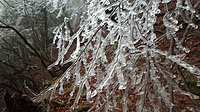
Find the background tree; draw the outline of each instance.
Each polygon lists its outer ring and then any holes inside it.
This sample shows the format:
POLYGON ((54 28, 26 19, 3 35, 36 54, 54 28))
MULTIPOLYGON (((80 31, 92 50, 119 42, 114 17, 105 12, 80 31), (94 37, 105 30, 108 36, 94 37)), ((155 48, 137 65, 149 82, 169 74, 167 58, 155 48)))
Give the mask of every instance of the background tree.
MULTIPOLYGON (((63 73, 63 69, 66 69, 67 66, 62 67, 58 66, 51 70, 47 70, 47 65, 55 61, 57 53, 54 46, 52 45, 53 35, 52 33, 54 28, 65 19, 61 16, 56 15, 57 11, 53 12, 46 6, 46 0, 41 1, 33 0, 4 0, 0 2, 1 9, 0 18, 0 31, 1 29, 0 38, 1 42, 0 49, 0 72, 1 70, 0 77, 1 77, 0 86, 2 88, 7 88, 21 94, 25 93, 28 95, 33 96, 49 85, 51 81, 47 81, 58 76, 63 73), (57 18, 54 17, 57 16, 57 18)), ((75 29, 72 23, 68 23, 68 26, 75 29), (72 26, 69 25, 72 24, 72 26)), ((73 31, 69 32, 73 34, 73 31)))

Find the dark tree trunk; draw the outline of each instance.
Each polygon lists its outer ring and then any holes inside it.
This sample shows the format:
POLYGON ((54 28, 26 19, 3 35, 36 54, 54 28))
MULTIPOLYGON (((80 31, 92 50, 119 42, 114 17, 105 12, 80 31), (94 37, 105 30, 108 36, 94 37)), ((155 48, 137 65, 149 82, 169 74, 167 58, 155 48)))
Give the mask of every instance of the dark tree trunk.
POLYGON ((17 95, 16 94, 13 98, 9 92, 6 92, 4 96, 5 104, 6 102, 6 107, 8 112, 39 112, 41 111, 40 107, 32 102, 27 96, 17 95))

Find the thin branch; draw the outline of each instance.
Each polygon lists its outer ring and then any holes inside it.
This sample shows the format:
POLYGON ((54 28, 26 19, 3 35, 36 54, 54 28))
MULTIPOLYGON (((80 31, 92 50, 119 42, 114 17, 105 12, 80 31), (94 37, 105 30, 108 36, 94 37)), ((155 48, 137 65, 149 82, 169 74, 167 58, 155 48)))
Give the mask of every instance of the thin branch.
POLYGON ((13 8, 16 8, 10 4, 10 3, 5 0, 3 0, 7 5, 13 8))
MULTIPOLYGON (((47 67, 47 66, 43 60, 42 56, 38 53, 38 52, 25 38, 18 30, 13 27, 8 25, 1 21, 0 20, 1 23, 5 25, 5 26, 0 25, 0 28, 11 29, 14 31, 15 31, 15 32, 24 42, 28 47, 32 49, 37 56, 37 58, 38 56, 42 64, 46 69, 47 67)), ((50 70, 46 70, 52 75, 53 77, 53 75, 50 70)))

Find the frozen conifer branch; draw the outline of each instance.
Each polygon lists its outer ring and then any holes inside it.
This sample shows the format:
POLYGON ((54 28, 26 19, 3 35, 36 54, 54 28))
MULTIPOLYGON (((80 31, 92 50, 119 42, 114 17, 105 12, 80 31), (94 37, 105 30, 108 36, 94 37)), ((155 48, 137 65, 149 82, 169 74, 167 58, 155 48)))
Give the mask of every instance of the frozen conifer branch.
MULTIPOLYGON (((73 62, 73 63, 60 78, 56 80, 54 84, 36 97, 34 101, 38 102, 45 98, 49 97, 54 98, 57 92, 64 95, 64 90, 63 85, 69 81, 69 80, 73 82, 72 93, 69 95, 75 99, 72 109, 76 108, 81 96, 82 92, 86 91, 86 100, 93 103, 95 108, 90 108, 96 111, 103 109, 106 111, 113 111, 117 105, 121 103, 124 112, 128 110, 128 104, 131 103, 129 92, 132 93, 139 97, 136 103, 136 112, 157 111, 161 111, 163 103, 167 108, 172 108, 174 104, 169 98, 170 94, 168 90, 170 88, 164 82, 173 86, 174 92, 182 94, 190 97, 190 99, 196 99, 197 96, 180 88, 176 79, 182 76, 177 76, 173 73, 169 72, 169 68, 175 64, 176 64, 186 69, 190 73, 195 75, 198 81, 196 86, 199 86, 200 80, 200 70, 198 67, 189 64, 184 61, 184 53, 189 53, 188 48, 182 46, 182 42, 176 36, 176 34, 182 27, 178 20, 179 17, 192 28, 199 28, 193 21, 193 19, 198 19, 198 11, 195 10, 196 5, 191 4, 190 0, 177 0, 176 5, 174 9, 169 10, 168 5, 173 1, 169 0, 152 0, 148 1, 142 0, 87 0, 87 10, 81 21, 79 29, 74 35, 70 36, 68 28, 66 24, 67 20, 55 29, 55 34, 54 43, 57 44, 58 52, 58 59, 48 68, 50 69, 58 64, 63 65, 69 62, 73 62), (175 40, 175 49, 180 52, 171 56, 168 52, 160 50, 158 44, 161 39, 170 39, 172 36, 175 40), (164 13, 162 21, 166 29, 162 37, 156 35, 154 26, 157 21, 157 17, 161 12, 164 13), (74 41, 76 41, 76 48, 69 58, 65 60, 65 55, 69 55, 68 51, 74 41), (117 97, 117 92, 123 93, 120 102, 117 97), (77 86, 79 87, 78 93, 74 95, 74 91, 77 86), (187 12, 191 14, 183 17, 184 12, 187 12), (158 8, 160 6, 164 6, 164 10, 158 8), (166 57, 164 61, 160 58, 163 56, 166 57), (79 45, 84 42, 87 42, 82 46, 79 45)), ((52 0, 48 3, 53 3, 53 7, 57 8, 61 1, 57 0, 52 0)), ((195 104, 193 111, 200 111, 198 106, 195 104)))

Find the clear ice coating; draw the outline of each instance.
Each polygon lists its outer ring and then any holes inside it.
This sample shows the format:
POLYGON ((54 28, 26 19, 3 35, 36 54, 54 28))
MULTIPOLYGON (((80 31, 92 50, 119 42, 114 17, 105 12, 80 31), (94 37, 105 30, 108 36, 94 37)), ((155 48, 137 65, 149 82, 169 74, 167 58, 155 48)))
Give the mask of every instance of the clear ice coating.
MULTIPOLYGON (((87 8, 85 8, 79 28, 71 37, 69 29, 66 24, 67 22, 72 21, 72 18, 67 18, 62 24, 55 28, 54 32, 55 36, 53 42, 57 45, 58 53, 58 57, 56 61, 47 68, 50 69, 59 64, 63 65, 72 61, 73 65, 67 69, 63 75, 55 82, 59 83, 59 94, 64 94, 64 90, 63 85, 65 81, 70 81, 74 83, 70 95, 70 99, 75 97, 73 108, 77 106, 82 94, 85 94, 87 101, 94 103, 94 111, 98 111, 102 108, 107 111, 112 111, 119 103, 118 99, 120 99, 124 112, 128 111, 130 100, 129 90, 131 90, 131 94, 140 96, 136 103, 136 111, 152 111, 153 108, 156 111, 161 111, 160 109, 163 103, 170 110, 175 104, 170 100, 169 85, 174 86, 174 92, 179 92, 184 95, 190 96, 190 98, 196 98, 196 96, 186 91, 183 91, 177 84, 179 78, 181 77, 170 72, 169 70, 173 64, 177 64, 196 76, 198 80, 196 86, 200 86, 200 70, 198 67, 189 64, 184 61, 187 53, 191 53, 189 48, 183 46, 176 36, 176 34, 183 26, 179 23, 179 19, 184 11, 189 11, 187 12, 197 15, 192 18, 199 18, 199 14, 195 11, 189 0, 179 0, 175 1, 169 0, 81 0, 87 8), (179 51, 179 54, 170 55, 168 51, 163 51, 158 48, 159 39, 169 39, 173 37, 175 41, 175 49, 179 51), (163 17, 159 19, 165 30, 163 36, 159 36, 154 32, 158 17, 159 13, 164 13, 163 17), (173 11, 169 11, 168 4, 173 2, 177 3, 173 11), (76 47, 72 54, 67 54, 71 47, 76 47), (158 8, 161 4, 166 6, 164 11, 158 8), (121 97, 116 94, 120 92, 124 95, 121 97), (70 55, 68 59, 65 58, 66 55, 70 55), (76 95, 74 91, 79 91, 76 95), (80 45, 84 42, 84 45, 80 45), (164 58, 160 58, 162 55, 164 58)), ((53 5, 54 10, 59 9, 58 16, 59 17, 64 13, 57 7, 66 5, 68 1, 52 0, 47 3, 53 5)), ((191 22, 192 17, 186 18, 186 17, 182 19, 192 28, 197 28, 199 27, 191 22)), ((55 91, 58 85, 53 87, 52 97, 56 92, 55 91)), ((75 16, 78 12, 76 11, 71 15, 75 16)))
POLYGON ((162 0, 162 3, 167 3, 171 2, 171 0, 162 0))
POLYGON ((63 82, 62 79, 60 83, 59 94, 62 95, 64 94, 63 82))

